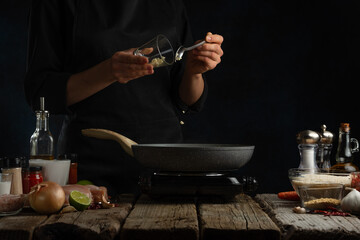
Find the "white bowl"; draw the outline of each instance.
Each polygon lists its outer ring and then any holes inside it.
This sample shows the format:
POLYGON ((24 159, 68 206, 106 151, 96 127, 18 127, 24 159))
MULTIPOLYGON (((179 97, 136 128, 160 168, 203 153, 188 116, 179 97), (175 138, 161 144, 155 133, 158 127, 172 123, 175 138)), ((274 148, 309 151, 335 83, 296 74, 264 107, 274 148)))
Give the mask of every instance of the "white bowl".
POLYGON ((33 159, 29 160, 29 165, 32 166, 41 166, 42 168, 42 173, 44 181, 50 181, 55 182, 62 186, 66 185, 68 181, 70 165, 71 164, 71 160, 50 160, 36 159, 33 159))

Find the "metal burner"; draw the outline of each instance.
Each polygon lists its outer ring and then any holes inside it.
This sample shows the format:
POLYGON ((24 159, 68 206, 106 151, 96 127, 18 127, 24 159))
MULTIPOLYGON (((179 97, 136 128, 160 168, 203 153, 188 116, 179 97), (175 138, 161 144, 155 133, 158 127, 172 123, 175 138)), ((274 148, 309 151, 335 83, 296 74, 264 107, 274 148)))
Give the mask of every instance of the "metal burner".
POLYGON ((216 172, 170 172, 146 171, 140 178, 139 184, 143 193, 151 195, 210 195, 233 196, 245 192, 252 192, 256 190, 257 186, 257 182, 255 178, 251 177, 240 176, 236 171, 216 172))

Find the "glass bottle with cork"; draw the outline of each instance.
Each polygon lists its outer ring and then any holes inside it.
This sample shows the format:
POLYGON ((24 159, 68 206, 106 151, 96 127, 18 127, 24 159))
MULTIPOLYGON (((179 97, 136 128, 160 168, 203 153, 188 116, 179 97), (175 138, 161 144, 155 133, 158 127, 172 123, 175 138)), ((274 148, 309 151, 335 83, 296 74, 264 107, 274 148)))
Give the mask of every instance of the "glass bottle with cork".
POLYGON ((37 159, 52 160, 54 159, 54 155, 53 138, 51 133, 49 129, 49 112, 45 110, 45 101, 44 97, 40 97, 40 110, 35 112, 36 116, 36 128, 30 139, 30 159, 37 159))
POLYGON ((336 155, 336 164, 334 165, 330 168, 330 172, 352 172, 359 171, 359 168, 353 162, 353 153, 359 151, 359 144, 357 139, 353 138, 350 137, 350 128, 349 123, 341 123, 340 126, 339 130, 339 134, 338 145, 336 155))

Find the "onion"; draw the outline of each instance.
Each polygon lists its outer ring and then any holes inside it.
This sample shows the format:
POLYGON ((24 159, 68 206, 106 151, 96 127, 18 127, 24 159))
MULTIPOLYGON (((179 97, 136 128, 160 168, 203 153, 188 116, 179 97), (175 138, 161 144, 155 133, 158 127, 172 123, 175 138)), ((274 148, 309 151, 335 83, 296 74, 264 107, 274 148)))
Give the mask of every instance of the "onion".
POLYGON ((36 185, 32 188, 29 194, 29 203, 32 209, 39 213, 44 214, 50 214, 59 211, 62 207, 65 201, 65 193, 62 187, 58 184, 54 182, 47 181, 36 185))

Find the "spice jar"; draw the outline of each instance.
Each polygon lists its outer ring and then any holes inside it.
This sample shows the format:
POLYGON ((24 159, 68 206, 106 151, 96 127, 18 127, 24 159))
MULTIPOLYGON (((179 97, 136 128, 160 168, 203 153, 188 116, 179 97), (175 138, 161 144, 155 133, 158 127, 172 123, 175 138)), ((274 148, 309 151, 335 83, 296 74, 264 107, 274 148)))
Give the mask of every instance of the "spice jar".
POLYGON ((40 166, 32 166, 26 169, 25 169, 23 177, 23 190, 24 194, 29 193, 32 187, 42 182, 43 182, 42 169, 42 167, 40 166))
POLYGON ((67 160, 65 159, 71 160, 71 163, 69 171, 68 184, 76 184, 77 182, 77 169, 78 167, 77 154, 73 153, 69 153, 67 154, 62 154, 58 156, 58 159, 61 160, 67 160))
POLYGON ((22 182, 22 176, 21 163, 21 159, 16 157, 14 158, 6 158, 2 160, 4 161, 3 165, 2 169, 1 169, 3 173, 11 173, 14 175, 13 176, 10 194, 11 193, 16 195, 21 194, 23 193, 22 182))

